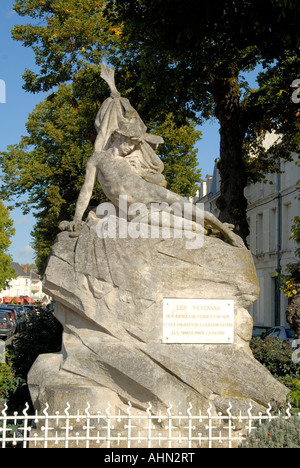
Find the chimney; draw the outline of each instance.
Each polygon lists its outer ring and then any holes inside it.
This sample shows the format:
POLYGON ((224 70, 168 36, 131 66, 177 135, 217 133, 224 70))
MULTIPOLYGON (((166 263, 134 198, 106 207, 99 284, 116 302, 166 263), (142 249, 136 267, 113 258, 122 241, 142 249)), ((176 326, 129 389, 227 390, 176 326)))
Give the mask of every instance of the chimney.
POLYGON ((24 265, 23 268, 23 270, 26 274, 27 272, 27 265, 24 265))

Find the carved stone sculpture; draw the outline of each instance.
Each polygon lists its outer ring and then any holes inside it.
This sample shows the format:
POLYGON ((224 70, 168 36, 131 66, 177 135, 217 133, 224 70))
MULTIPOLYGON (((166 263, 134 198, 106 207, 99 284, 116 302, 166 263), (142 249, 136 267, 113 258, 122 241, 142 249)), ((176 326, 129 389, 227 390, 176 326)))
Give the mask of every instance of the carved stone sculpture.
MULTIPOLYGON (((169 406, 169 402, 180 411, 186 411, 190 402, 195 410, 207 409, 211 403, 215 411, 224 411, 230 401, 236 411, 246 407, 250 401, 260 410, 268 405, 270 400, 284 401, 288 390, 274 379, 269 372, 254 359, 249 347, 253 325, 252 319, 247 310, 259 296, 259 285, 251 254, 232 231, 232 227, 224 225, 209 213, 204 214, 202 224, 195 206, 185 212, 181 207, 187 203, 185 199, 167 190, 162 172, 163 166, 153 149, 163 140, 147 133, 146 128, 127 100, 121 98, 115 87, 112 72, 105 66, 104 77, 110 85, 112 96, 103 105, 97 117, 98 136, 94 153, 88 162, 86 179, 78 201, 74 221, 62 223, 60 233, 52 250, 44 279, 44 289, 56 302, 55 315, 64 327, 62 352, 54 355, 41 355, 29 373, 29 385, 34 404, 38 407, 47 401, 54 411, 63 409, 66 399, 77 408, 85 408, 87 400, 95 408, 103 409, 103 405, 108 401, 117 408, 130 401, 134 408, 146 409, 151 401, 153 413, 169 406), (234 300, 234 344, 163 344, 163 302, 164 298, 217 299, 234 300), (170 216, 172 236, 166 237, 119 236, 125 224, 126 230, 132 221, 130 216, 123 217, 119 197, 124 196, 128 203, 142 204, 149 209, 152 203, 159 203, 159 211, 170 216), (82 217, 90 198, 96 177, 116 211, 101 218, 92 211, 84 223, 82 217), (203 236, 203 243, 195 249, 188 248, 188 237, 178 235, 181 217, 187 217, 186 230, 203 236), (111 222, 116 228, 114 237, 104 234, 111 222)), ((164 225, 164 216, 154 216, 150 209, 150 214, 139 218, 145 225, 157 222, 160 226, 164 225)))
MULTIPOLYGON (((85 182, 79 196, 74 219, 72 223, 65 222, 61 223, 61 229, 76 230, 82 228, 82 219, 90 201, 97 178, 105 194, 115 207, 119 208, 120 198, 126 196, 129 205, 140 203, 149 208, 154 202, 163 205, 162 211, 168 211, 168 223, 171 218, 171 226, 175 227, 177 219, 183 216, 187 202, 185 198, 170 191, 165 188, 166 182, 162 173, 164 165, 153 150, 164 140, 159 137, 147 134, 146 127, 127 99, 121 98, 115 86, 113 70, 104 65, 102 75, 109 85, 111 90, 111 97, 105 101, 97 116, 96 123, 98 134, 95 145, 95 151, 87 163, 85 182)), ((232 232, 233 226, 223 224, 212 214, 208 212, 204 213, 204 226, 197 222, 201 217, 195 205, 190 204, 191 208, 188 218, 190 222, 189 229, 193 231, 199 231, 205 234, 218 231, 230 244, 239 247, 245 247, 241 238, 232 232)), ((148 218, 146 222, 154 223, 158 221, 148 218)), ((184 223, 187 230, 188 223, 184 223)))

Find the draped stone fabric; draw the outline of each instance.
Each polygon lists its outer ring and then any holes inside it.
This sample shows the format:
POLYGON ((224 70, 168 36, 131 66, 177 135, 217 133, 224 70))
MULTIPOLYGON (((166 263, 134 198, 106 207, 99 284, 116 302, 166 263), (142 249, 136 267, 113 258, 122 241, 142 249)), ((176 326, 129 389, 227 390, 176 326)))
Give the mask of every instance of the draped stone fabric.
POLYGON ((148 176, 152 182, 160 185, 165 186, 166 182, 162 173, 164 169, 164 164, 154 151, 159 144, 163 143, 163 139, 155 135, 147 134, 147 128, 138 114, 127 99, 117 96, 108 98, 103 104, 98 113, 95 124, 98 134, 95 144, 95 151, 104 151, 110 148, 111 144, 111 138, 114 133, 125 125, 133 127, 140 138, 141 144, 137 157, 138 161, 131 160, 132 164, 140 170, 140 175, 147 180, 148 176), (156 175, 155 183, 150 177, 156 175))

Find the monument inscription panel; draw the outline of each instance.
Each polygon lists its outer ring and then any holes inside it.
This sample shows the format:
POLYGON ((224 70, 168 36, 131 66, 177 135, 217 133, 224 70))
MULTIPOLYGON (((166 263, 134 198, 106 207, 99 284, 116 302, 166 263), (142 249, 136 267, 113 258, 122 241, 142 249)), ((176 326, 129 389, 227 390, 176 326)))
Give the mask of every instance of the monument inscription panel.
POLYGON ((163 343, 196 344, 226 344, 234 343, 234 300, 180 299, 168 298, 163 301, 163 343))

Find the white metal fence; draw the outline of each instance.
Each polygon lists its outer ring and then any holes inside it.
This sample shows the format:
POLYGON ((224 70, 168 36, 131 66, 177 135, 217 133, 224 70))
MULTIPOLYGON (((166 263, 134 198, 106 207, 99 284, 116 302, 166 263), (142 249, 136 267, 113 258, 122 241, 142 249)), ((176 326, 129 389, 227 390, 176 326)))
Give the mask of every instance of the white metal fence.
MULTIPOLYGON (((125 448, 226 448, 236 447, 260 424, 265 420, 270 421, 279 417, 280 413, 273 415, 271 404, 265 413, 254 414, 251 403, 246 414, 233 415, 231 404, 225 414, 213 414, 211 404, 206 413, 193 414, 193 408, 190 404, 186 414, 179 413, 175 415, 171 403, 165 414, 153 415, 151 403, 145 412, 134 411, 130 402, 125 412, 120 410, 118 414, 111 414, 111 408, 110 403, 103 412, 92 413, 89 403, 83 412, 70 413, 70 406, 68 402, 63 414, 57 413, 53 415, 48 414, 49 406, 47 405, 40 415, 37 411, 33 416, 28 414, 29 407, 27 404, 22 415, 15 413, 11 415, 7 414, 8 409, 6 405, 0 415, 0 447, 5 448, 15 447, 24 448, 125 448)), ((291 417, 291 406, 282 415, 287 419, 291 417)))

